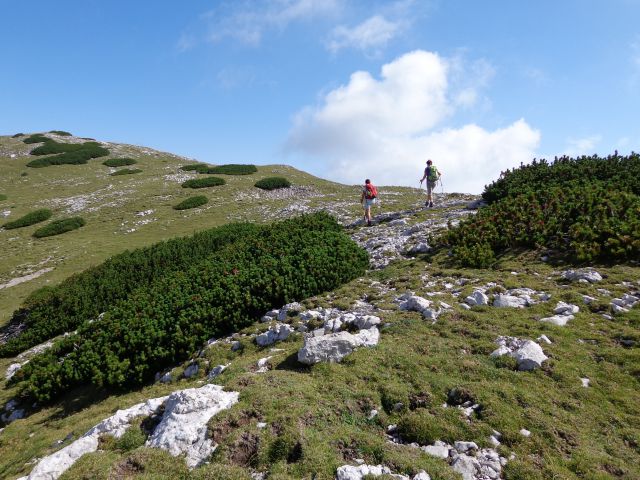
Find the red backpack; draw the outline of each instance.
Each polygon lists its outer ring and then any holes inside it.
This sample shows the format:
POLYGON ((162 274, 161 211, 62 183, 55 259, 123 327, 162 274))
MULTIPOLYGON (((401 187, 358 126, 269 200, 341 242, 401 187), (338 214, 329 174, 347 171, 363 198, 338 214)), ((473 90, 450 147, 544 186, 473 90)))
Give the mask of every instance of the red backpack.
POLYGON ((376 187, 372 184, 370 183, 365 185, 366 190, 365 193, 365 198, 368 199, 372 199, 377 198, 378 193, 376 187))

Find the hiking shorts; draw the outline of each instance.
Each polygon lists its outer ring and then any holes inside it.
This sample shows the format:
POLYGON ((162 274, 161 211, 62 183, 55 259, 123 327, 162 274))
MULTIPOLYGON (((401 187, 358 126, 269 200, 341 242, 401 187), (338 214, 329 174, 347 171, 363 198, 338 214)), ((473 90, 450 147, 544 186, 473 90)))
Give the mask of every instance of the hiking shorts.
POLYGON ((438 182, 434 182, 428 181, 426 182, 427 194, 427 195, 431 195, 433 190, 434 190, 437 183, 438 182))
POLYGON ((376 199, 375 198, 371 199, 366 199, 365 197, 364 201, 363 206, 365 210, 372 207, 374 204, 376 199))

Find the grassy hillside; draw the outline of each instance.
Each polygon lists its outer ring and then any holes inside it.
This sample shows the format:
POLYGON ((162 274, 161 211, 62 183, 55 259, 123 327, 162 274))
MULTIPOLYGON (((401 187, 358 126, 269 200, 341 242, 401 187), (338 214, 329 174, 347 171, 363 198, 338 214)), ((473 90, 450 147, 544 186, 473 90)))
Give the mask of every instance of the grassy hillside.
MULTIPOLYGON (((110 155, 90 160, 85 165, 55 165, 42 168, 30 168, 25 165, 36 157, 28 153, 42 144, 25 144, 22 137, 0 136, 0 194, 8 196, 0 202, 0 222, 5 223, 41 208, 48 208, 54 213, 53 220, 63 217, 83 216, 87 225, 76 231, 48 238, 36 239, 31 236, 43 224, 12 230, 0 229, 0 242, 4 247, 0 253, 0 287, 20 280, 15 286, 0 288, 0 325, 7 322, 13 310, 34 290, 45 285, 53 285, 72 274, 97 264, 116 253, 234 221, 266 222, 291 215, 306 209, 325 207, 346 220, 356 219, 360 215, 359 188, 326 181, 284 165, 258 166, 258 172, 247 175, 223 175, 226 185, 196 190, 209 198, 208 203, 198 208, 179 211, 172 208, 194 194, 194 190, 180 187, 185 180, 206 177, 197 173, 181 170, 181 166, 197 163, 192 160, 142 147, 105 142, 101 144, 110 151, 110 155), (286 177, 296 187, 302 187, 283 194, 265 192, 255 187, 256 180, 275 175, 286 177), (109 176, 118 169, 102 165, 107 158, 130 158, 137 161, 135 167, 143 171, 134 175, 109 176)), ((420 202, 421 195, 419 190, 393 187, 393 194, 383 198, 384 209, 402 209, 420 202)), ((54 138, 59 142, 85 142, 77 137, 45 134, 47 138, 54 138)))

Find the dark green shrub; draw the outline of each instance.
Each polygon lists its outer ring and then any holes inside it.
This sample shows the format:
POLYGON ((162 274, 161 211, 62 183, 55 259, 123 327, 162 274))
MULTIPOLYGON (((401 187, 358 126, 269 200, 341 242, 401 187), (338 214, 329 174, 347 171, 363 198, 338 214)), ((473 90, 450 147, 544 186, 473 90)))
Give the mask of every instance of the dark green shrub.
POLYGON ((201 206, 207 203, 209 199, 205 196, 201 195, 199 196, 193 196, 186 199, 173 207, 176 210, 182 210, 194 208, 201 206))
POLYGON ((282 177, 266 177, 256 182, 254 186, 266 190, 271 190, 283 188, 287 188, 291 186, 291 184, 286 178, 282 177))
POLYGON ((68 278, 55 287, 47 287, 37 290, 28 297, 20 308, 15 311, 8 327, 0 328, 2 333, 13 324, 23 324, 25 328, 18 336, 10 337, 6 343, 0 346, 0 356, 12 356, 62 333, 74 330, 87 319, 96 317, 114 303, 129 296, 134 288, 150 284, 152 280, 177 270, 184 270, 237 238, 257 232, 259 227, 248 224, 231 224, 197 233, 190 237, 174 239, 131 251, 126 251, 107 260, 102 264, 68 278))
POLYGON ((25 135, 24 133, 17 133, 13 135, 12 138, 17 138, 21 137, 25 135))
POLYGON ((55 399, 75 386, 91 384, 99 388, 135 388, 152 379, 156 372, 190 357, 211 337, 228 334, 253 323, 266 311, 274 307, 330 290, 363 274, 368 265, 367 253, 355 244, 340 228, 335 221, 325 214, 314 214, 259 227, 258 233, 240 238, 184 271, 172 272, 135 291, 127 298, 109 306, 101 319, 80 326, 76 333, 63 339, 47 352, 35 356, 13 377, 21 386, 23 394, 40 402, 55 399))
POLYGON ((47 209, 38 209, 27 214, 13 221, 4 224, 3 227, 6 229, 12 229, 24 227, 36 224, 49 219, 52 215, 51 210, 47 209))
POLYGON ((37 159, 27 163, 27 167, 40 168, 52 165, 73 164, 85 164, 89 159, 101 157, 109 154, 108 149, 101 147, 99 143, 95 142, 85 142, 81 144, 61 143, 56 142, 50 139, 45 139, 44 144, 31 151, 31 155, 39 156, 56 154, 55 155, 37 159))
POLYGON ((68 132, 59 130, 53 130, 48 132, 50 133, 61 136, 72 136, 72 134, 68 132))
POLYGON ((222 185, 226 183, 224 179, 217 177, 207 177, 201 178, 188 180, 182 183, 182 188, 203 188, 222 185))
POLYGON ((110 174, 110 176, 115 176, 126 175, 140 173, 144 170, 138 169, 120 169, 110 174))
POLYGON ((226 165, 208 166, 210 165, 199 166, 195 169, 199 173, 215 174, 238 175, 248 175, 257 172, 257 166, 250 164, 224 164, 226 165))
POLYGON ((196 171, 200 168, 205 168, 209 167, 209 165, 203 164, 188 164, 190 165, 185 165, 180 167, 180 170, 185 171, 196 171))
POLYGON ((19 175, 22 177, 28 176, 28 172, 23 172, 19 175))
POLYGON ((51 141, 51 139, 47 137, 42 134, 33 134, 23 140, 23 143, 27 144, 42 143, 47 141, 51 141))
POLYGON ((111 158, 111 159, 104 160, 103 165, 110 167, 116 167, 127 166, 132 165, 137 163, 137 160, 130 158, 111 158))
POLYGON ((85 220, 80 217, 71 217, 54 221, 45 226, 38 229, 33 233, 33 237, 40 238, 57 235, 80 228, 86 224, 85 220))
POLYGON ((7 195, 3 194, 0 194, 0 201, 3 201, 7 199, 8 198, 7 195))

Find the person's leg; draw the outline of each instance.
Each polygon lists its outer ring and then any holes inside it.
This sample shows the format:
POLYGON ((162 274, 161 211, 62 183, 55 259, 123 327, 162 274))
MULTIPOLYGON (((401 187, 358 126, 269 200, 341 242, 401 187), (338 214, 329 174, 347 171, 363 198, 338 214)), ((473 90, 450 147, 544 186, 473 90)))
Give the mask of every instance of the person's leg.
POLYGON ((427 181, 427 201, 426 205, 429 207, 433 206, 432 197, 433 184, 431 182, 427 181))
POLYGON ((371 208, 370 204, 367 204, 366 212, 366 216, 368 225, 371 225, 371 208))

